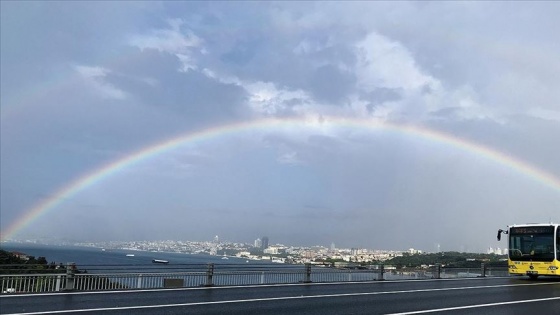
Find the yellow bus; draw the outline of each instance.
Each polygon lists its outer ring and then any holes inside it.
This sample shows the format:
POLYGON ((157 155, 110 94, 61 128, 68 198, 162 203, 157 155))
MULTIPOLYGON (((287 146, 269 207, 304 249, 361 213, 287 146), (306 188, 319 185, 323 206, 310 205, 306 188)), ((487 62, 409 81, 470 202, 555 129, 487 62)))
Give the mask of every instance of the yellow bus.
POLYGON ((498 242, 501 238, 501 234, 508 234, 508 269, 510 275, 526 275, 533 280, 541 276, 560 276, 560 224, 524 224, 522 225, 511 225, 505 230, 500 229, 498 232, 498 242))

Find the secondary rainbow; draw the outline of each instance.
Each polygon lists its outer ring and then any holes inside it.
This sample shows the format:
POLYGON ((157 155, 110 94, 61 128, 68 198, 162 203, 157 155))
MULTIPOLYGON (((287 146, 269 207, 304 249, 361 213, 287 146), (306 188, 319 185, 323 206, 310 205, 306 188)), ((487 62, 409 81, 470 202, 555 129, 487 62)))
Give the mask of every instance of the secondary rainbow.
POLYGON ((133 165, 184 145, 207 141, 207 140, 241 132, 261 129, 270 130, 277 128, 309 128, 326 129, 334 127, 344 127, 374 129, 378 129, 400 133, 408 136, 420 138, 450 146, 480 156, 528 177, 560 193, 560 179, 526 162, 480 144, 438 131, 420 126, 389 123, 377 120, 333 117, 323 117, 321 118, 262 119, 219 126, 177 136, 144 148, 85 174, 61 188, 51 197, 35 205, 27 211, 21 217, 8 227, 2 237, 7 240, 15 235, 42 215, 54 209, 66 199, 118 172, 133 165))

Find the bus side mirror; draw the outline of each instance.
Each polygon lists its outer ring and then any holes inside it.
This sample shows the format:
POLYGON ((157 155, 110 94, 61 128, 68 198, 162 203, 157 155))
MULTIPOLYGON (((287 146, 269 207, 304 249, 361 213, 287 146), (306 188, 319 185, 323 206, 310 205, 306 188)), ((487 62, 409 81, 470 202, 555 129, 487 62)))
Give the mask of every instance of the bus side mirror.
POLYGON ((507 234, 508 234, 508 232, 501 229, 499 229, 498 232, 497 236, 497 240, 500 241, 501 239, 501 235, 502 233, 507 234))

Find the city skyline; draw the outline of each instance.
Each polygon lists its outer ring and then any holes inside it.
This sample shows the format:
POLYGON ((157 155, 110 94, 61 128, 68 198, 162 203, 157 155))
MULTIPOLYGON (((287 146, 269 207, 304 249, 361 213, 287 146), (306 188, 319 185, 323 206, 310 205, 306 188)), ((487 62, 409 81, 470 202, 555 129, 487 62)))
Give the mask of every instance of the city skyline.
MULTIPOLYGON (((110 243, 159 243, 164 244, 170 242, 182 243, 182 242, 206 244, 210 246, 225 244, 240 244, 247 245, 262 251, 266 249, 261 241, 261 236, 253 241, 235 240, 226 239, 222 240, 217 234, 213 238, 206 240, 167 239, 160 239, 112 240, 105 241, 91 240, 86 240, 40 239, 6 239, 1 241, 8 243, 33 243, 49 245, 68 245, 83 244, 110 243)), ((491 253, 503 255, 507 254, 507 243, 505 248, 488 246, 487 248, 481 251, 471 250, 462 246, 455 248, 442 249, 439 244, 434 244, 434 250, 423 248, 415 248, 411 246, 402 246, 398 248, 374 248, 355 246, 355 244, 348 244, 348 246, 335 246, 335 242, 330 242, 330 244, 313 244, 297 243, 293 244, 281 242, 271 243, 266 247, 288 247, 309 248, 320 247, 332 251, 339 250, 348 251, 359 250, 376 251, 399 252, 420 253, 454 252, 477 253, 491 253)))

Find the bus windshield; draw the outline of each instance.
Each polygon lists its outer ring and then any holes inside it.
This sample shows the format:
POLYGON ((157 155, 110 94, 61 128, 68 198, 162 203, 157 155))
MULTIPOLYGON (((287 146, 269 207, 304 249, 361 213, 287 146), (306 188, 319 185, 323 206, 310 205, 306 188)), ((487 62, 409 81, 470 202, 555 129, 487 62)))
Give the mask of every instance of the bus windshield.
POLYGON ((560 260, 560 225, 559 227, 558 225, 556 234, 557 238, 556 243, 557 254, 556 259, 559 260, 560 260))
POLYGON ((524 261, 553 261, 555 257, 554 238, 554 227, 540 227, 538 228, 512 228, 510 232, 509 243, 509 256, 511 260, 524 261))

